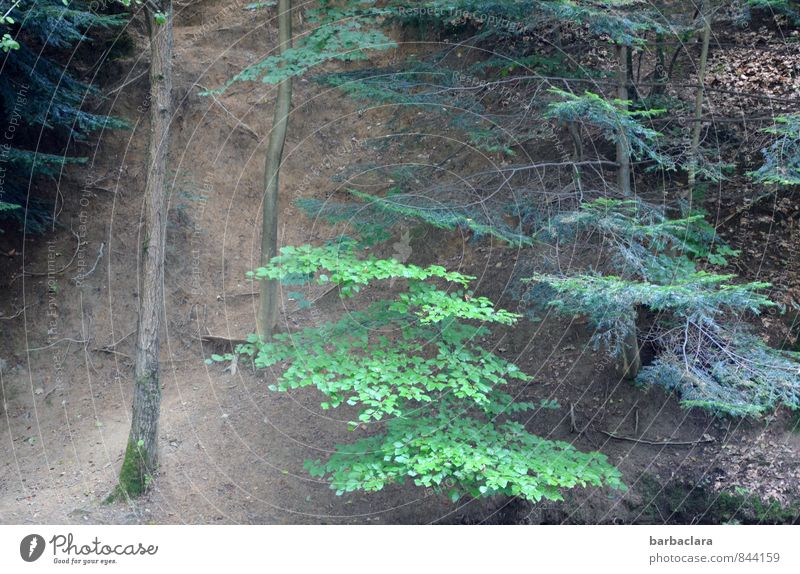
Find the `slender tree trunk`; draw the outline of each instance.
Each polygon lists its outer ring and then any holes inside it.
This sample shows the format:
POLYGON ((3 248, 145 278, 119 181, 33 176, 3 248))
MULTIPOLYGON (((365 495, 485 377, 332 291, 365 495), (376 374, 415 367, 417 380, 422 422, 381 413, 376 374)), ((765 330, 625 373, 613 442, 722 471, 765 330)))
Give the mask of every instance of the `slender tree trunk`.
POLYGON ((559 24, 556 24, 554 31, 554 44, 557 50, 559 57, 563 52, 562 29, 560 22, 559 24))
MULTIPOLYGON (((618 134, 616 148, 616 155, 618 166, 618 187, 624 196, 631 195, 631 179, 629 146, 624 132, 621 128, 618 134)), ((624 101, 628 101, 627 78, 627 53, 629 49, 625 46, 621 45, 616 45, 618 65, 617 70, 617 77, 618 91, 617 98, 624 101)))
POLYGON ((639 100, 638 90, 634 78, 633 50, 629 47, 625 47, 626 55, 626 72, 628 97, 631 101, 636 102, 639 100))
POLYGON ((575 186, 578 192, 580 200, 583 201, 583 193, 580 166, 578 164, 583 161, 584 153, 582 141, 579 126, 574 122, 570 122, 568 125, 569 132, 573 143, 574 155, 573 154, 574 161, 573 168, 575 179, 575 186))
POLYGON ((655 81, 650 93, 651 98, 658 95, 662 95, 666 90, 667 75, 666 62, 664 48, 664 36, 661 34, 656 34, 656 58, 655 81))
POLYGON ((699 158, 699 147, 702 128, 702 114, 704 99, 704 88, 711 31, 711 11, 706 9, 703 19, 702 45, 698 71, 698 87, 696 93, 694 120, 691 143, 687 187, 685 199, 687 203, 687 209, 691 209, 696 181, 696 176, 699 158))
POLYGON ((623 377, 630 380, 634 380, 637 376, 641 368, 641 359, 637 333, 636 319, 631 320, 623 343, 622 356, 622 371, 623 377))
MULTIPOLYGON (((291 104, 292 90, 292 78, 287 78, 278 85, 273 124, 269 139, 265 165, 264 186, 265 192, 263 208, 261 250, 261 265, 265 266, 277 255, 278 243, 278 212, 279 178, 291 104)), ((278 281, 262 280, 260 286, 260 301, 257 320, 257 332, 264 341, 271 336, 277 321, 279 302, 278 281)), ((292 46, 292 0, 278 0, 279 52, 283 53, 292 46)))
MULTIPOLYGON (((636 322, 634 318, 623 343, 622 354, 622 371, 625 378, 634 379, 638 373, 641 364, 638 343, 636 322)), ((630 150, 624 131, 620 128, 617 140, 618 184, 621 193, 626 196, 632 195, 631 186, 630 150)), ((622 45, 617 45, 617 52, 618 67, 617 72, 617 99, 624 101, 628 101, 628 92, 629 68, 631 64, 630 53, 630 48, 622 45)))
POLYGON ((158 464, 158 434, 161 396, 159 363, 161 322, 164 302, 164 261, 166 226, 166 175, 172 105, 171 99, 173 34, 171 0, 161 0, 161 11, 167 18, 165 23, 159 25, 153 21, 155 15, 148 9, 146 14, 151 46, 150 81, 150 130, 148 146, 148 168, 145 192, 145 221, 143 251, 143 266, 134 368, 135 380, 131 428, 119 481, 119 492, 129 496, 137 496, 146 490, 152 480, 158 464))

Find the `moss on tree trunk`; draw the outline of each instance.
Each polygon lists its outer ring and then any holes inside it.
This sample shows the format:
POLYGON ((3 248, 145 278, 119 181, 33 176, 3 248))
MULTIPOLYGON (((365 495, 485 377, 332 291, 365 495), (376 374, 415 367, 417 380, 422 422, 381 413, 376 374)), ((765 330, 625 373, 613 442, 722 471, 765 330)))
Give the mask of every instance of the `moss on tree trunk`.
POLYGON ((149 486, 152 480, 152 469, 148 469, 145 460, 152 458, 152 454, 145 451, 143 445, 129 441, 127 446, 123 463, 120 472, 118 485, 116 489, 108 499, 109 502, 118 498, 137 497, 144 493, 149 486))
POLYGON ((151 50, 150 76, 151 90, 150 128, 148 172, 145 190, 145 228, 144 233, 146 248, 144 252, 134 371, 135 382, 130 433, 117 489, 111 498, 121 495, 135 497, 146 491, 156 472, 158 461, 158 435, 161 397, 160 376, 160 334, 162 317, 164 313, 164 260, 166 229, 166 191, 165 186, 172 105, 172 61, 173 41, 171 0, 162 0, 159 6, 167 18, 158 24, 150 7, 147 11, 151 50))

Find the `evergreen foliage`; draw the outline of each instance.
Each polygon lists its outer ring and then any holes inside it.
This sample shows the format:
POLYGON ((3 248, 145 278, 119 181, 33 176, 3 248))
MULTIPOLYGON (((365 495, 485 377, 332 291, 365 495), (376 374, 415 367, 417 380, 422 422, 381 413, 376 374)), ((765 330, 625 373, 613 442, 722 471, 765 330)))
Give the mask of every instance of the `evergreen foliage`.
POLYGON ((791 115, 778 117, 774 126, 765 130, 765 132, 775 136, 774 142, 762 151, 764 163, 759 169, 749 174, 757 181, 767 184, 774 184, 784 186, 793 186, 800 185, 800 115, 791 115))
POLYGON ((409 7, 407 2, 395 3, 400 6, 398 12, 404 18, 419 18, 437 21, 446 26, 470 25, 485 28, 485 34, 506 37, 520 36, 537 26, 557 22, 567 22, 587 27, 592 34, 608 38, 614 42, 628 45, 641 42, 643 34, 648 31, 663 31, 654 14, 645 10, 634 0, 617 0, 601 3, 583 0, 516 0, 512 1, 496 0, 486 2, 479 0, 428 0, 409 7), (640 10, 628 10, 636 6, 640 10))
POLYGON ((747 329, 709 324, 705 325, 688 322, 682 334, 677 330, 664 334, 659 341, 661 351, 653 364, 642 369, 637 381, 646 385, 658 385, 678 392, 683 406, 703 408, 713 412, 737 416, 757 416, 767 414, 782 406, 795 410, 800 409, 800 353, 771 348, 747 329))
POLYGON ((602 276, 582 275, 563 277, 543 275, 534 275, 529 281, 547 283, 558 293, 566 296, 553 298, 548 304, 570 314, 584 314, 590 317, 596 326, 595 341, 604 343, 614 352, 618 352, 630 326, 635 324, 635 309, 639 306, 645 306, 655 312, 669 312, 683 321, 701 325, 717 325, 717 321, 728 313, 741 314, 747 312, 758 314, 764 309, 777 305, 758 292, 770 285, 763 283, 731 284, 732 275, 715 275, 702 272, 696 272, 665 285, 646 282, 627 281, 615 276, 602 276))
POLYGON ((500 218, 492 221, 484 210, 442 205, 417 194, 405 194, 396 189, 384 198, 378 197, 353 189, 347 189, 348 193, 358 201, 342 202, 302 199, 294 202, 312 218, 320 217, 331 223, 344 223, 353 228, 363 244, 369 245, 390 239, 392 228, 401 224, 424 223, 433 227, 451 230, 459 229, 472 233, 475 240, 494 237, 512 246, 520 247, 533 245, 534 240, 518 227, 511 227, 500 218))
POLYGON ((651 219, 644 224, 630 212, 624 216, 618 208, 633 209, 631 203, 604 202, 593 204, 574 214, 557 218, 557 225, 584 229, 589 226, 603 234, 616 252, 614 263, 627 277, 604 275, 534 275, 529 281, 552 290, 538 293, 555 310, 569 315, 582 314, 589 317, 596 329, 592 339, 596 347, 602 343, 612 355, 619 355, 636 324, 637 310, 643 308, 658 315, 658 322, 649 329, 645 339, 659 351, 653 365, 644 367, 637 380, 645 384, 657 384, 678 392, 684 405, 702 407, 720 413, 735 415, 758 414, 780 405, 795 409, 800 407, 800 355, 770 348, 751 334, 744 321, 748 317, 779 306, 761 292, 771 286, 764 282, 734 283, 735 275, 717 275, 696 269, 702 258, 722 265, 734 252, 724 245, 712 247, 703 232, 708 226, 701 217, 695 216, 680 220, 651 219), (699 222, 699 233, 692 229, 699 222))
MULTIPOLYGON (((677 390, 685 403, 731 414, 753 414, 779 404, 796 407, 796 358, 759 344, 741 324, 743 319, 775 305, 762 293, 766 283, 737 284, 731 275, 718 275, 702 270, 706 265, 724 265, 738 253, 722 243, 700 209, 676 219, 665 216, 665 209, 640 200, 581 197, 578 205, 536 218, 537 206, 517 201, 514 211, 495 198, 492 206, 480 203, 481 216, 465 211, 445 184, 438 193, 435 184, 424 193, 400 186, 383 197, 350 191, 360 201, 319 204, 313 215, 346 221, 360 234, 373 236, 399 221, 415 220, 440 227, 472 229, 476 235, 500 238, 517 247, 530 248, 538 242, 593 242, 610 254, 610 269, 588 269, 573 275, 539 273, 521 298, 528 303, 544 300, 565 313, 590 315, 597 328, 594 343, 604 343, 616 355, 636 324, 637 310, 646 308, 660 317, 647 336, 659 353, 655 364, 643 370, 639 380, 677 390), (510 212, 518 217, 519 225, 511 228, 503 220, 510 212), (747 370, 748 361, 758 362, 759 368, 747 370), (752 410, 742 408, 750 400, 752 410)), ((653 128, 671 103, 662 97, 659 107, 650 107, 647 100, 621 101, 595 92, 570 88, 568 70, 547 67, 547 75, 564 76, 566 89, 550 88, 550 98, 541 98, 543 84, 524 62, 542 66, 541 54, 525 52, 521 38, 546 22, 579 27, 617 44, 642 45, 648 33, 692 34, 695 24, 651 13, 636 2, 595 3, 565 0, 504 2, 430 1, 397 10, 398 17, 438 22, 446 35, 468 26, 479 31, 472 41, 491 43, 494 55, 467 65, 455 65, 439 54, 426 60, 412 59, 397 67, 360 70, 318 77, 360 101, 416 107, 432 118, 444 118, 479 150, 513 156, 516 142, 535 137, 536 119, 570 127, 572 134, 595 143, 598 138, 614 144, 623 139, 632 159, 661 174, 691 165, 697 177, 719 182, 724 166, 703 148, 687 158, 680 131, 670 127, 666 135, 653 128), (515 102, 509 112, 497 112, 506 98, 515 102), (510 56, 496 55, 501 46, 508 46, 510 56), (513 80, 511 97, 504 86, 513 80)), ((777 139, 764 153, 766 165, 751 175, 761 182, 793 185, 797 165, 797 120, 791 115, 770 131, 777 139)), ((582 173, 575 167, 576 186, 582 190, 582 173)), ((522 250, 521 266, 534 252, 522 250)), ((519 165, 521 173, 535 166, 519 165)))
POLYGON ((312 27, 308 32, 299 35, 294 41, 294 46, 277 55, 272 55, 246 68, 227 81, 224 86, 207 93, 221 93, 234 84, 241 81, 261 81, 267 84, 279 84, 285 79, 301 76, 313 68, 332 61, 362 61, 367 59, 367 52, 373 50, 383 50, 396 47, 396 43, 383 33, 377 25, 390 12, 377 6, 375 0, 348 0, 341 5, 331 0, 322 0, 320 8, 306 10, 306 20, 312 27))
POLYGON ((703 213, 697 212, 680 219, 670 219, 659 209, 640 200, 628 200, 600 198, 580 204, 577 210, 564 211, 549 219, 543 238, 550 240, 573 241, 578 239, 582 233, 599 232, 603 243, 612 253, 611 264, 625 278, 640 277, 656 282, 670 281, 683 273, 691 275, 696 271, 695 261, 705 260, 712 264, 727 265, 727 258, 738 254, 719 239, 714 228, 706 221, 703 213))
POLYGON ((486 98, 491 95, 490 83, 459 71, 427 61, 415 60, 407 63, 405 68, 372 68, 316 76, 318 82, 340 88, 342 92, 356 100, 377 105, 394 104, 397 111, 403 111, 410 107, 414 107, 435 118, 448 117, 450 127, 466 135, 470 143, 479 149, 488 153, 501 153, 514 156, 513 143, 528 137, 530 133, 507 129, 511 115, 493 113, 485 105, 486 98))
POLYGON ((545 117, 563 122, 570 122, 582 126, 586 125, 598 128, 608 141, 615 142, 622 138, 626 141, 632 158, 643 160, 651 160, 661 167, 669 169, 674 167, 674 161, 659 151, 654 143, 660 134, 656 131, 643 125, 642 121, 664 113, 665 109, 637 110, 628 110, 632 102, 617 100, 609 101, 591 92, 586 92, 581 96, 553 87, 550 91, 560 100, 550 103, 545 117))
POLYGON ((85 161, 67 154, 69 143, 85 141, 91 132, 103 128, 120 128, 126 125, 122 120, 84 110, 87 101, 101 96, 98 90, 76 78, 72 70, 60 63, 60 56, 71 52, 77 45, 92 42, 90 34, 116 27, 124 22, 125 15, 99 14, 90 10, 87 2, 54 0, 21 0, 12 4, 4 23, 14 43, 11 50, 6 50, 0 76, 0 107, 6 122, 4 128, 7 140, 0 152, 0 172, 3 176, 1 202, 10 207, 0 210, 0 217, 11 217, 26 221, 30 231, 41 232, 51 219, 46 203, 40 198, 28 196, 31 182, 41 178, 55 179, 63 166, 85 161), (47 142, 45 149, 32 149, 43 141, 47 142), (41 130, 47 131, 47 137, 39 138, 41 130))
POLYGON ((753 11, 766 13, 772 15, 781 15, 786 17, 795 25, 800 25, 800 8, 795 0, 747 0, 743 6, 744 10, 743 18, 748 20, 751 16, 750 12, 753 11))

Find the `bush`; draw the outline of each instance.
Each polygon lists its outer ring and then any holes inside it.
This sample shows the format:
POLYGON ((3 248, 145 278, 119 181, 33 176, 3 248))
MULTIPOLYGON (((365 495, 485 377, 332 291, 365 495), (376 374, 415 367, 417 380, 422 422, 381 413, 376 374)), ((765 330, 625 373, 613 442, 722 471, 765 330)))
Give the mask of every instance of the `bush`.
MULTIPOLYGON (((518 496, 531 501, 562 499, 561 489, 584 486, 623 488, 619 471, 600 453, 582 453, 567 443, 552 441, 531 434, 511 416, 521 412, 553 407, 551 403, 519 403, 498 388, 514 380, 528 382, 530 378, 515 365, 482 348, 475 342, 489 334, 487 324, 512 325, 519 316, 495 307, 491 301, 468 290, 472 278, 437 266, 419 267, 387 259, 358 259, 350 246, 287 247, 267 266, 252 273, 253 278, 337 285, 343 297, 351 297, 379 281, 402 280, 406 287, 393 299, 376 301, 360 311, 353 311, 335 323, 288 334, 276 335, 266 342, 253 335, 235 353, 251 358, 256 369, 282 365, 282 374, 271 390, 281 392, 314 385, 325 397, 321 409, 336 408, 344 404, 360 408, 350 427, 381 421, 382 432, 339 448, 327 461, 306 461, 310 474, 327 478, 338 494, 358 490, 374 491, 410 479, 417 485, 448 492, 453 501, 466 494, 477 497, 499 494, 518 496)), ((235 359, 233 355, 211 357, 221 361, 235 359)))

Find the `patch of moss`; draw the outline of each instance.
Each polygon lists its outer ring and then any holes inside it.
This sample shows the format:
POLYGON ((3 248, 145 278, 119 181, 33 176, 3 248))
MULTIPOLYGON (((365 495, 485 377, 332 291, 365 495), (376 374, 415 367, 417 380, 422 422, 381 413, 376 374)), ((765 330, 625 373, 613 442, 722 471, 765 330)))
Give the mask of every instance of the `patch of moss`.
POLYGON ((152 480, 152 476, 147 470, 144 464, 144 459, 142 455, 141 446, 130 441, 126 449, 125 455, 119 477, 119 482, 115 489, 105 500, 106 503, 111 503, 121 498, 135 498, 140 496, 146 492, 152 480))

